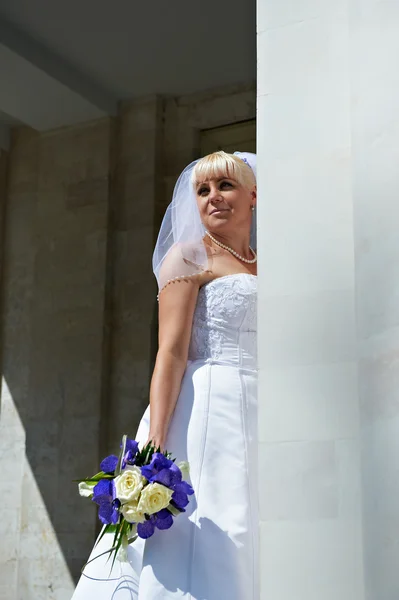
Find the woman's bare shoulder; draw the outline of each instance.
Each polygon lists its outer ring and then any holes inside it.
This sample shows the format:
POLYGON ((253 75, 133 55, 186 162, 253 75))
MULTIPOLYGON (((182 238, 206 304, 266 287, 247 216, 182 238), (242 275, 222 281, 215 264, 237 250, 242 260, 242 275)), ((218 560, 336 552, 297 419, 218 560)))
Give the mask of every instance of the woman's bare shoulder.
POLYGON ((183 243, 185 244, 176 244, 168 253, 162 265, 160 272, 160 289, 162 290, 169 282, 189 278, 200 285, 211 278, 208 274, 210 270, 211 256, 205 244, 183 243))

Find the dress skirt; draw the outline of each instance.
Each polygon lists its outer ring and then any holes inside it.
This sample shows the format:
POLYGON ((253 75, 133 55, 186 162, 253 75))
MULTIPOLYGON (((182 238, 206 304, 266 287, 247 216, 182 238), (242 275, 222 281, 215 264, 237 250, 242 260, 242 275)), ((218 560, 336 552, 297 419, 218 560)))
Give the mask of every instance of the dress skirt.
MULTIPOLYGON (((173 526, 166 531, 156 530, 153 536, 145 541, 138 539, 128 547, 128 562, 116 561, 111 573, 108 555, 98 557, 86 567, 73 596, 73 600, 258 600, 258 517, 257 492, 257 370, 208 360, 189 361, 183 380, 180 393, 169 429, 166 447, 178 461, 187 460, 190 465, 190 481, 194 489, 186 512, 175 518, 173 526)), ((141 420, 136 438, 141 445, 146 441, 149 429, 149 406, 141 420)), ((100 555, 112 545, 110 535, 105 535, 94 549, 90 558, 100 555)))

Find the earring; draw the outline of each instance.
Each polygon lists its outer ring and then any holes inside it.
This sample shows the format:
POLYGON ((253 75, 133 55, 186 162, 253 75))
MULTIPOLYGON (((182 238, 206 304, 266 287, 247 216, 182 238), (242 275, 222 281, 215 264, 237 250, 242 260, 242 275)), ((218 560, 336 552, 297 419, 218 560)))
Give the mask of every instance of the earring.
POLYGON ((255 206, 252 205, 251 208, 252 212, 253 211, 255 210, 255 206))

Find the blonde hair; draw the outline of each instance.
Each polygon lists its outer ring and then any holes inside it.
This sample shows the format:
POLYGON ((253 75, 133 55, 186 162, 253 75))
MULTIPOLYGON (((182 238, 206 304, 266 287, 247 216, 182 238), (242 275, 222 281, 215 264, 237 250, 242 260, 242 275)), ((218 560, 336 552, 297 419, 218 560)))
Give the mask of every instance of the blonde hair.
POLYGON ((217 151, 204 157, 197 162, 193 170, 193 185, 196 186, 200 183, 212 179, 216 179, 225 177, 236 180, 240 184, 251 190, 256 184, 256 179, 251 167, 238 156, 221 151, 217 151))

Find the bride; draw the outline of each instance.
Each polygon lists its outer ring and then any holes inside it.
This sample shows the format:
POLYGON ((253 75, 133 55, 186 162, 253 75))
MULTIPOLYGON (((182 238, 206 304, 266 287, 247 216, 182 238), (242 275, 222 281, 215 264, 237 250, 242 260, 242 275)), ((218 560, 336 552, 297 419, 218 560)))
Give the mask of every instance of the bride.
POLYGON ((141 445, 150 440, 171 452, 179 461, 189 461, 190 479, 194 492, 186 511, 174 520, 173 528, 165 531, 156 530, 153 536, 145 541, 139 538, 128 547, 127 560, 117 560, 110 572, 111 563, 103 553, 112 546, 112 534, 106 534, 94 548, 73 596, 73 600, 169 600, 180 598, 195 600, 258 600, 257 416, 256 379, 256 255, 250 244, 251 233, 255 232, 254 213, 256 201, 256 156, 248 153, 229 154, 219 151, 192 163, 182 173, 176 185, 172 202, 165 214, 155 250, 153 264, 159 287, 159 348, 150 391, 150 403, 140 423, 136 438, 141 445))

